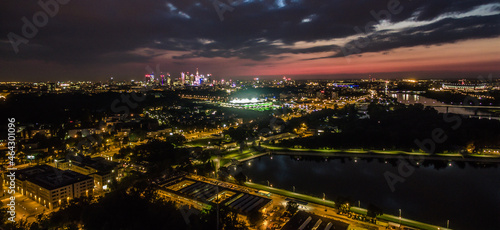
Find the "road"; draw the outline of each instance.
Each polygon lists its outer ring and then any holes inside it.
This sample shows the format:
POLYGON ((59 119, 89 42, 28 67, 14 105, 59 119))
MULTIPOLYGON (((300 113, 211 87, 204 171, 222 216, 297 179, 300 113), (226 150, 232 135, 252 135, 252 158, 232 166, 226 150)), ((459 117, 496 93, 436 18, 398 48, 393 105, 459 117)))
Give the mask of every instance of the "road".
MULTIPOLYGON (((341 215, 336 215, 336 210, 332 207, 334 202, 327 200, 323 201, 323 200, 319 198, 301 194, 295 193, 285 190, 247 182, 246 185, 255 189, 265 190, 274 194, 279 194, 286 195, 283 197, 290 197, 303 200, 310 202, 306 207, 305 211, 313 212, 318 215, 325 215, 331 218, 338 218, 346 220, 355 221, 352 223, 361 224, 367 224, 367 226, 375 226, 380 227, 380 226, 375 225, 364 222, 353 220, 341 215), (325 207, 327 211, 325 213, 325 207)), ((440 226, 436 226, 408 219, 386 214, 382 214, 384 215, 378 217, 379 220, 383 220, 388 221, 395 223, 403 222, 403 225, 416 227, 420 229, 431 230, 447 230, 449 229, 440 226)), ((366 214, 366 210, 358 207, 351 206, 350 209, 353 212, 360 214, 366 214)))
MULTIPOLYGON (((373 224, 365 222, 354 220, 349 218, 345 216, 336 214, 336 209, 323 205, 309 202, 306 206, 300 206, 299 209, 329 218, 345 222, 352 225, 368 229, 384 229, 383 227, 373 224)), ((235 190, 252 194, 256 194, 260 190, 255 188, 240 185, 228 182, 225 182, 214 179, 196 175, 189 175, 186 177, 196 180, 209 183, 216 184, 220 186, 235 190)), ((269 208, 269 210, 274 209, 277 207, 283 208, 287 206, 286 205, 288 196, 283 196, 275 193, 271 193, 269 197, 273 202, 273 206, 269 208)), ((333 202, 331 201, 325 201, 332 206, 333 202)), ((322 200, 316 197, 321 203, 322 200)))
POLYGON ((120 147, 110 148, 109 150, 100 152, 100 156, 101 156, 109 160, 111 160, 114 155, 118 153, 120 149, 125 147, 128 146, 135 146, 145 144, 149 141, 147 139, 142 141, 131 143, 129 144, 131 145, 127 145, 120 147))

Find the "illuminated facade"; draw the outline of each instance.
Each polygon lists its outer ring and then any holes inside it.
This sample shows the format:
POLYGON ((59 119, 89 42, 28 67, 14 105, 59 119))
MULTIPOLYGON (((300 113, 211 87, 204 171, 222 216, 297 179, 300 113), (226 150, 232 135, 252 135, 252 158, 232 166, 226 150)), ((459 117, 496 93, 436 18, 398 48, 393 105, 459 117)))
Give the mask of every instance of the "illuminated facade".
POLYGON ((93 178, 79 173, 67 170, 60 170, 47 165, 39 165, 17 171, 16 180, 16 191, 50 209, 56 208, 76 197, 89 196, 93 194, 94 182, 93 178))
POLYGON ((442 85, 442 89, 445 90, 450 90, 469 91, 475 91, 479 90, 482 91, 487 89, 486 84, 466 84, 463 82, 459 84, 449 83, 443 83, 442 85))

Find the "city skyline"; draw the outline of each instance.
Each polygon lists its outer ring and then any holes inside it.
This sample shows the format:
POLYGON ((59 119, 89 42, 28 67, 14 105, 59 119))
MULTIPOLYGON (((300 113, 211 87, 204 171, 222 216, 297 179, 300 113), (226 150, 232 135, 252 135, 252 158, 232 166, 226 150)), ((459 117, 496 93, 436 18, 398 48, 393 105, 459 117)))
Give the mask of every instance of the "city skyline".
POLYGON ((418 230, 500 229, 500 32, 500 0, 235 0, 118 0, 96 1, 46 0, 24 1, 0 1, 0 149, 0 230, 94 229, 189 230, 418 230))
POLYGON ((140 82, 0 82, 0 108, 3 122, 0 137, 0 162, 2 166, 0 197, 4 208, 0 210, 7 217, 0 225, 3 229, 48 229, 52 226, 79 226, 83 229, 98 229, 108 225, 112 229, 236 229, 240 230, 341 229, 407 229, 496 229, 499 210, 497 193, 500 158, 500 79, 428 80, 402 79, 365 79, 348 81, 283 79, 279 80, 219 81, 213 80, 201 70, 178 79, 151 72, 140 82))
POLYGON ((345 1, 341 2, 319 1, 235 1, 231 4, 226 1, 152 1, 140 4, 114 1, 103 3, 62 1, 32 2, 1 2, 1 8, 6 9, 2 16, 0 47, 2 51, 0 70, 0 81, 75 81, 84 80, 103 81, 112 77, 116 80, 139 80, 151 69, 170 73, 175 77, 181 73, 198 68, 205 73, 211 73, 215 79, 250 79, 254 77, 292 77, 296 79, 325 79, 366 78, 370 75, 379 78, 470 78, 500 74, 499 38, 500 4, 495 1, 471 1, 467 2, 443 1, 438 2, 408 1, 345 1), (30 31, 30 24, 37 32, 30 31))

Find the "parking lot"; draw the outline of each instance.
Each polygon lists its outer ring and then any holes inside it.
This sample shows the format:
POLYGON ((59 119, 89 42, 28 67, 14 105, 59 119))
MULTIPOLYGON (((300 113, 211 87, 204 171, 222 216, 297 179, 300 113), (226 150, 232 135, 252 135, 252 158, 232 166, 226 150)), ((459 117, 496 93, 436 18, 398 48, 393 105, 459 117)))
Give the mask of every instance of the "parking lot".
MULTIPOLYGON (((16 216, 15 220, 18 221, 27 218, 28 221, 34 221, 37 215, 42 213, 46 213, 50 212, 50 210, 42 205, 18 193, 14 195, 16 199, 15 200, 16 204, 15 206, 16 216)), ((6 194, 6 196, 2 197, 1 200, 3 206, 7 206, 5 205, 10 202, 10 195, 6 194)))

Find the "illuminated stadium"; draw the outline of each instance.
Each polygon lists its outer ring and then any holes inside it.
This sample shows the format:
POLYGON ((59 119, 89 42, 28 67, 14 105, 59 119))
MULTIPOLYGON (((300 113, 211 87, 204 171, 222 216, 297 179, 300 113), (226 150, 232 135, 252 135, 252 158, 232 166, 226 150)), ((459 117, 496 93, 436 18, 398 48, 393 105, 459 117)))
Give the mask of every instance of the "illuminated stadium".
POLYGON ((267 99, 259 99, 255 98, 247 99, 249 98, 244 98, 242 99, 234 99, 226 103, 221 103, 221 106, 236 108, 246 109, 259 110, 268 110, 278 106, 274 105, 273 101, 267 99))

